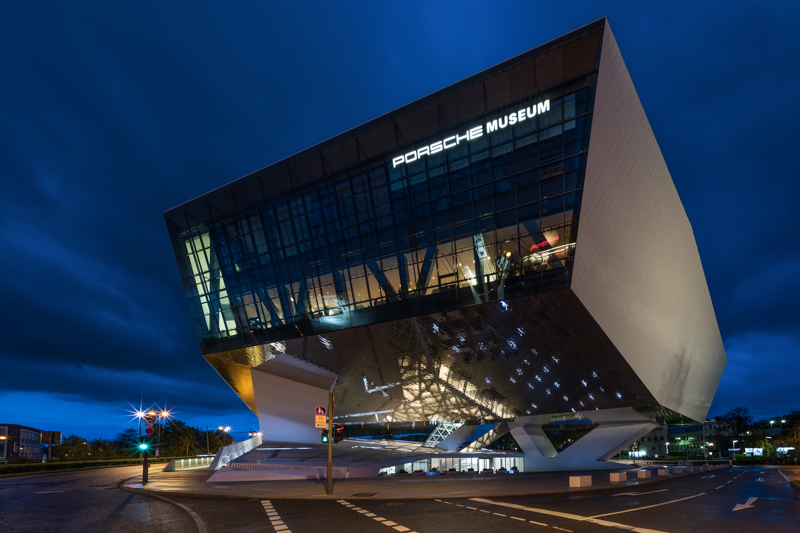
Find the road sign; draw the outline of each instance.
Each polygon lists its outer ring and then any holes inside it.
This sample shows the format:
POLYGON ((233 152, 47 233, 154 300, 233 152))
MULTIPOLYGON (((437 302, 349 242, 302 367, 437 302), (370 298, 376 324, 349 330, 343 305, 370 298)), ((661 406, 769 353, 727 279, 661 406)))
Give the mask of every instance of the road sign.
POLYGON ((323 429, 327 427, 327 420, 326 422, 327 417, 324 415, 316 415, 315 418, 315 428, 323 428, 323 429))
POLYGON ((145 432, 148 436, 153 434, 155 430, 151 427, 147 427, 145 430, 145 432))
POLYGON ((323 406, 317 406, 315 409, 315 414, 318 415, 326 415, 327 413, 327 409, 323 406))

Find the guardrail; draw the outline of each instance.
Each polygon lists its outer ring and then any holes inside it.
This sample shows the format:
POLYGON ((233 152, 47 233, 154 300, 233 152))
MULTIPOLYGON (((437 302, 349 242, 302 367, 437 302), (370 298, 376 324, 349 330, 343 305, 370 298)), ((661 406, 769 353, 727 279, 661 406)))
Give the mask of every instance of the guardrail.
POLYGON ((200 457, 182 459, 174 459, 164 468, 163 472, 171 472, 181 470, 208 467, 211 463, 214 457, 210 456, 200 457))
POLYGON ((208 468, 210 470, 217 470, 225 466, 231 461, 248 452, 262 444, 262 440, 261 436, 256 436, 249 439, 236 443, 221 447, 218 451, 213 460, 208 468))

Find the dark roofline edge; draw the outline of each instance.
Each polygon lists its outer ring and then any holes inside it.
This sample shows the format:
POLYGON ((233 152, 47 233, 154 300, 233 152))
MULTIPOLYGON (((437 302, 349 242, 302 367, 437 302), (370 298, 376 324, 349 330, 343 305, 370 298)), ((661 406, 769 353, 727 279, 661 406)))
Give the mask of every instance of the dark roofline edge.
POLYGON ((585 25, 488 68, 402 106, 302 150, 220 186, 163 212, 166 215, 200 199, 225 190, 244 180, 287 164, 312 152, 321 150, 330 145, 340 140, 362 132, 394 116, 399 116, 410 110, 427 103, 447 93, 468 85, 492 73, 503 70, 509 65, 533 56, 547 48, 554 47, 570 40, 575 34, 585 32, 602 26, 607 22, 607 17, 603 17, 585 25))

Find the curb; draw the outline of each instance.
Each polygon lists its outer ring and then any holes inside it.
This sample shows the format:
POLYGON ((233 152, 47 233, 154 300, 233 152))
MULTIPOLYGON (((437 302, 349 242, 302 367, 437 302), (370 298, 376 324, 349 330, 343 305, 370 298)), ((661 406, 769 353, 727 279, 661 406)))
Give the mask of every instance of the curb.
MULTIPOLYGON (((131 492, 154 495, 169 495, 201 499, 229 499, 246 500, 261 499, 254 496, 184 492, 141 489, 121 486, 126 480, 121 482, 119 488, 131 492)), ((492 497, 503 498, 508 498, 526 496, 534 496, 574 494, 581 492, 589 492, 607 490, 617 490, 630 485, 624 484, 601 487, 592 487, 579 491, 569 490, 550 492, 516 494, 492 494, 492 497)), ((371 500, 375 501, 386 500, 431 500, 450 496, 440 496, 414 497, 379 498, 365 497, 348 497, 348 500, 371 500)), ((297 500, 320 501, 336 501, 339 496, 333 495, 310 498, 279 497, 271 496, 269 500, 297 500)), ((678 478, 673 475, 658 478, 643 482, 639 482, 638 485, 647 485, 707 472, 702 471, 680 474, 678 478)), ((467 495, 462 494, 456 498, 478 498, 485 497, 485 494, 467 495)), ((170 502, 179 505, 177 502, 170 502)))
POLYGON ((135 489, 123 486, 126 482, 137 477, 136 476, 122 480, 118 485, 118 488, 124 491, 135 493, 142 494, 160 499, 178 507, 185 511, 192 518, 195 523, 198 533, 209 533, 202 518, 192 509, 185 505, 170 499, 160 494, 161 491, 149 491, 142 489, 135 489))

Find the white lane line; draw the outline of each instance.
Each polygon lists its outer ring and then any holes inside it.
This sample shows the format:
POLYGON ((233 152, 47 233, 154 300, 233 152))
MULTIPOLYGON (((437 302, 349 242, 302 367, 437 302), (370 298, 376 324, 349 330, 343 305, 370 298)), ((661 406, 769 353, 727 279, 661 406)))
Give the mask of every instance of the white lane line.
POLYGON ((520 505, 502 502, 498 502, 481 498, 471 498, 472 501, 507 507, 536 513, 549 515, 578 521, 587 522, 608 527, 614 527, 638 533, 666 533, 662 531, 645 528, 640 528, 618 523, 597 519, 592 517, 588 517, 544 509, 533 508, 520 505))
POLYGON ((566 529, 555 526, 551 526, 555 529, 556 529, 569 532, 572 533, 571 530, 566 529))
POLYGON ((669 491, 669 489, 662 489, 660 490, 659 490, 648 492, 641 493, 637 492, 621 493, 615 494, 612 496, 623 496, 640 495, 644 495, 658 493, 662 492, 669 491))
MULTIPOLYGON (((398 524, 383 517, 377 516, 373 513, 351 504, 344 500, 337 500, 337 502, 372 519, 382 524, 393 528, 393 529, 402 533, 410 532, 411 530, 404 526, 398 524)), ((416 533, 415 531, 410 533, 416 533)))
MULTIPOLYGON (((494 513, 490 511, 473 507, 467 506, 462 506, 458 505, 467 509, 474 510, 489 514, 493 514, 498 516, 505 517, 520 521, 526 521, 526 519, 507 515, 498 513, 494 513)), ((533 521, 529 521, 530 523, 542 526, 547 527, 547 524, 542 523, 533 521)), ((441 503, 451 503, 446 501, 441 501, 441 503)), ((564 531, 570 531, 569 529, 564 531)))
POLYGON ((730 480, 726 482, 728 483, 728 484, 732 482, 732 480, 730 480))
POLYGON ((788 480, 790 479, 784 475, 786 474, 783 474, 783 472, 779 470, 779 473, 784 477, 786 481, 790 481, 792 480, 788 480))
POLYGON ((269 500, 260 501, 270 521, 272 526, 277 532, 284 533, 291 533, 291 530, 285 524, 276 511, 269 500))
POLYGON ((598 515, 591 517, 592 518, 598 518, 613 515, 625 513, 657 507, 686 500, 707 494, 704 492, 695 495, 666 502, 631 509, 598 515))
POLYGON ((721 485, 715 488, 714 490, 717 490, 722 488, 723 486, 724 488, 724 484, 722 485, 721 485))

